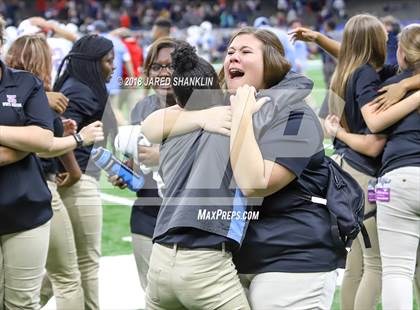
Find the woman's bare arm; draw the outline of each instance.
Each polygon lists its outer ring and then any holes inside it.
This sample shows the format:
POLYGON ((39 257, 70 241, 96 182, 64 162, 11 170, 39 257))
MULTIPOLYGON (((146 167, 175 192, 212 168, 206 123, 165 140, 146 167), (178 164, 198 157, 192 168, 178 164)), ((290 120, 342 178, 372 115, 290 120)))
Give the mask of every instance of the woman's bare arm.
POLYGON ((7 147, 1 146, 0 147, 0 167, 8 165, 19 161, 24 158, 28 155, 28 152, 24 152, 15 150, 7 147))
POLYGON ((20 151, 41 153, 42 152, 49 152, 53 145, 53 132, 49 130, 36 126, 32 125, 28 126, 24 126, 20 127, 16 126, 0 126, 0 144, 20 151))
POLYGON ((386 110, 378 112, 375 104, 367 104, 361 108, 361 112, 366 123, 369 129, 373 133, 377 133, 391 126, 412 112, 416 110, 420 107, 420 91, 416 91, 416 92, 394 105, 390 107, 386 110))

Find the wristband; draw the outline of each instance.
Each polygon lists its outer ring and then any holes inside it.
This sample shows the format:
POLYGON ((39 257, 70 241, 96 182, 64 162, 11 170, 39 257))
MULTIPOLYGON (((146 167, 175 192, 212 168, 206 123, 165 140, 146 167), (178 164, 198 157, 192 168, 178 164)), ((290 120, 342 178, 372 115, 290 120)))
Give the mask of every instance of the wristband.
POLYGON ((78 147, 84 146, 83 145, 83 141, 84 143, 82 136, 81 137, 80 133, 75 133, 77 134, 73 134, 74 139, 76 140, 77 146, 78 147))

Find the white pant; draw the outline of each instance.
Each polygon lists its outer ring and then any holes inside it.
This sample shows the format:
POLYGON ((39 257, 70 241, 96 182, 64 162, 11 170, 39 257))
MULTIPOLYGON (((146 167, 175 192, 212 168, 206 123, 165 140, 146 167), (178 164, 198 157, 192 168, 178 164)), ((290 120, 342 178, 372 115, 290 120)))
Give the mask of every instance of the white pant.
POLYGON ((274 272, 263 273, 255 275, 250 274, 240 275, 241 282, 247 291, 248 298, 252 309, 261 310, 312 310, 317 309, 330 310, 333 300, 338 272, 335 270, 330 272, 306 273, 296 273, 274 272))
POLYGON ((392 171, 386 174, 385 177, 391 180, 390 202, 377 202, 378 207, 377 211, 378 231, 383 270, 383 280, 382 303, 384 310, 392 310, 397 309, 401 310, 412 309, 412 304, 413 280, 416 263, 416 259, 419 254, 420 226, 420 167, 403 167, 392 171))

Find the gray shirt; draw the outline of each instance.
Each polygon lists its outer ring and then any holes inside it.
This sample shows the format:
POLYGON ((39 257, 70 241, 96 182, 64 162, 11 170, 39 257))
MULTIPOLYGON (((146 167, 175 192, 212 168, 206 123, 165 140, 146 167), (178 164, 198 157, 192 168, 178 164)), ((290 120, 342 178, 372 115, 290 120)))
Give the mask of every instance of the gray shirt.
POLYGON ((234 237, 229 234, 233 220, 220 218, 215 219, 199 218, 199 214, 215 212, 233 212, 234 206, 235 185, 232 181, 232 172, 229 160, 229 137, 197 130, 193 132, 166 140, 161 146, 161 154, 160 171, 165 185, 164 196, 155 231, 154 238, 161 236, 173 228, 189 227, 230 238, 239 243, 242 239, 245 228, 234 237))

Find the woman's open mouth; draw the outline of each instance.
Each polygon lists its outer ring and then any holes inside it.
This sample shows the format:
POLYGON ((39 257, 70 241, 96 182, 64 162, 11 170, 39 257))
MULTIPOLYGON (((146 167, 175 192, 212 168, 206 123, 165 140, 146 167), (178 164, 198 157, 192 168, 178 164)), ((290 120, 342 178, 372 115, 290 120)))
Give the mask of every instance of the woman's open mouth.
POLYGON ((229 79, 233 79, 242 78, 244 76, 245 72, 243 70, 236 68, 232 68, 228 70, 229 75, 229 79))

